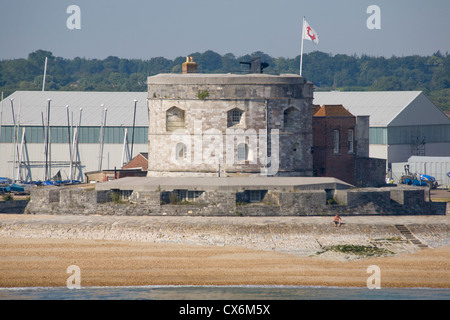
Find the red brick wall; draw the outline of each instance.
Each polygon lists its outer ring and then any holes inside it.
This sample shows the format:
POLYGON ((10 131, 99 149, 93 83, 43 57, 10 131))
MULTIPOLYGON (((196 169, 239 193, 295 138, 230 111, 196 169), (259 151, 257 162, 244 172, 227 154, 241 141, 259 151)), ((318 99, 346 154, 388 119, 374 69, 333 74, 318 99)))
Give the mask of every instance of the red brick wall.
POLYGON ((354 152, 349 154, 348 139, 348 130, 352 129, 354 133, 355 127, 356 117, 313 117, 313 167, 315 175, 319 176, 334 177, 351 184, 355 184, 355 171, 356 149, 356 143, 354 137, 354 152), (339 130, 339 154, 334 153, 334 130, 339 130))
POLYGON ((130 171, 126 170, 116 170, 118 171, 111 170, 107 170, 109 171, 104 171, 102 174, 101 181, 106 182, 110 180, 118 179, 126 177, 144 177, 148 174, 145 170, 141 171, 131 170, 130 171))

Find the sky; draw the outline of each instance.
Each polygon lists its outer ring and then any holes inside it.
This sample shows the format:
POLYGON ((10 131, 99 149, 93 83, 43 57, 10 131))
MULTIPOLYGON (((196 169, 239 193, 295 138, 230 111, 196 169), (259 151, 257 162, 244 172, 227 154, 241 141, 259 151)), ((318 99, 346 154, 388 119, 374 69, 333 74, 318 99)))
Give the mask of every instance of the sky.
POLYGON ((273 57, 294 58, 300 54, 303 16, 318 35, 319 44, 304 40, 304 53, 319 51, 334 54, 385 56, 431 55, 439 50, 443 54, 450 51, 450 0, 228 0, 27 0, 0 0, 0 60, 20 58, 26 58, 30 53, 40 49, 50 51, 56 56, 71 59, 75 57, 103 59, 109 56, 132 59, 148 59, 156 57, 174 58, 208 50, 212 50, 222 55, 231 53, 238 57, 258 51, 266 53, 273 57), (79 7, 79 15, 71 10, 67 12, 71 4, 79 7), (372 5, 378 6, 380 15, 367 9, 372 5), (380 29, 372 28, 377 21, 380 29), (72 28, 78 24, 79 29, 72 28))

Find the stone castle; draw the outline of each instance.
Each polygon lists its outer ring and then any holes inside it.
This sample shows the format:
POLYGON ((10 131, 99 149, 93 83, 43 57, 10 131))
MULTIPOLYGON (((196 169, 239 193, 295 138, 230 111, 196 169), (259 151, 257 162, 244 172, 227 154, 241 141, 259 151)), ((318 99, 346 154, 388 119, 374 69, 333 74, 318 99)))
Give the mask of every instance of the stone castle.
POLYGON ((149 135, 149 158, 148 177, 172 176, 187 176, 220 177, 248 176, 265 174, 279 176, 312 176, 312 115, 313 85, 302 77, 294 75, 285 75, 277 76, 261 74, 238 75, 234 74, 223 74, 217 75, 193 73, 189 74, 161 74, 148 78, 149 135))
MULTIPOLYGON (((369 176, 370 159, 364 157, 367 137, 360 134, 368 131, 357 129, 368 123, 367 118, 349 120, 350 115, 335 114, 325 122, 318 116, 313 130, 313 83, 298 75, 267 75, 260 72, 242 75, 230 74, 197 74, 195 62, 189 58, 183 65, 183 74, 162 74, 148 77, 148 105, 149 125, 148 168, 147 177, 131 177, 96 184, 94 188, 48 187, 32 189, 31 200, 26 209, 27 213, 68 214, 167 215, 209 215, 213 216, 252 215, 276 216, 285 215, 333 215, 337 212, 344 214, 442 214, 446 209, 425 201, 425 188, 372 188, 354 189, 352 184, 332 177, 320 177, 321 170, 339 158, 345 158, 341 171, 352 170, 347 176, 369 176), (324 133, 329 129, 335 132, 338 123, 342 132, 351 133, 352 140, 343 138, 345 148, 341 148, 335 135, 323 136, 316 146, 316 152, 325 160, 313 166, 313 131, 324 133), (363 160, 350 167, 346 164, 354 161, 359 154, 363 160), (345 150, 345 157, 336 151, 345 150), (330 144, 334 149, 327 153, 330 144)), ((385 162, 375 166, 384 170, 385 162)))

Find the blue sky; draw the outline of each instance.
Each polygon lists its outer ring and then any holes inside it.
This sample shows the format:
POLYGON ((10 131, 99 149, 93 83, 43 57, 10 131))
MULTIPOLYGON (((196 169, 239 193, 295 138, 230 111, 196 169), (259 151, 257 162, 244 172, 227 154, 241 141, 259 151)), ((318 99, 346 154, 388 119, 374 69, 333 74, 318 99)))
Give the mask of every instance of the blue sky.
POLYGON ((316 50, 334 54, 349 54, 381 56, 429 55, 439 50, 443 53, 450 51, 450 0, 308 0, 171 0, 157 1, 145 0, 0 0, 0 59, 26 58, 29 53, 39 49, 51 51, 56 56, 67 58, 79 57, 103 59, 109 56, 145 59, 162 56, 171 59, 197 52, 212 50, 221 54, 232 53, 238 56, 258 51, 262 51, 274 57, 292 58, 300 54, 302 16, 306 19, 319 35, 320 44, 316 45, 309 41, 304 41, 304 53, 316 50), (379 5, 381 12, 381 29, 369 30, 365 21, 372 15, 366 12, 369 5, 379 5), (70 30, 65 23, 71 15, 65 12, 70 5, 78 5, 81 12, 80 18, 81 30, 70 30))

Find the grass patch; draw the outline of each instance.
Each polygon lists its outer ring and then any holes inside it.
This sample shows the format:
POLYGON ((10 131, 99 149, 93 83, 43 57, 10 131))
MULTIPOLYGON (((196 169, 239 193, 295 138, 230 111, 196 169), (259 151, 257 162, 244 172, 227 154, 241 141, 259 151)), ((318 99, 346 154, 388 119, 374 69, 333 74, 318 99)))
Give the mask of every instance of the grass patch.
POLYGON ((336 205, 339 203, 334 199, 336 198, 331 198, 327 200, 327 205, 336 205))
POLYGON ((124 204, 129 202, 122 200, 120 193, 116 192, 111 192, 110 196, 113 203, 118 204, 124 204))
POLYGON ((321 253, 328 251, 332 251, 346 254, 350 254, 360 256, 364 256, 368 257, 373 256, 379 256, 387 254, 393 254, 392 252, 386 249, 382 248, 375 247, 369 246, 347 245, 338 245, 336 246, 324 247, 324 251, 320 252, 321 253))
POLYGON ((201 100, 203 100, 209 97, 209 91, 207 90, 199 90, 197 93, 197 97, 201 100))

